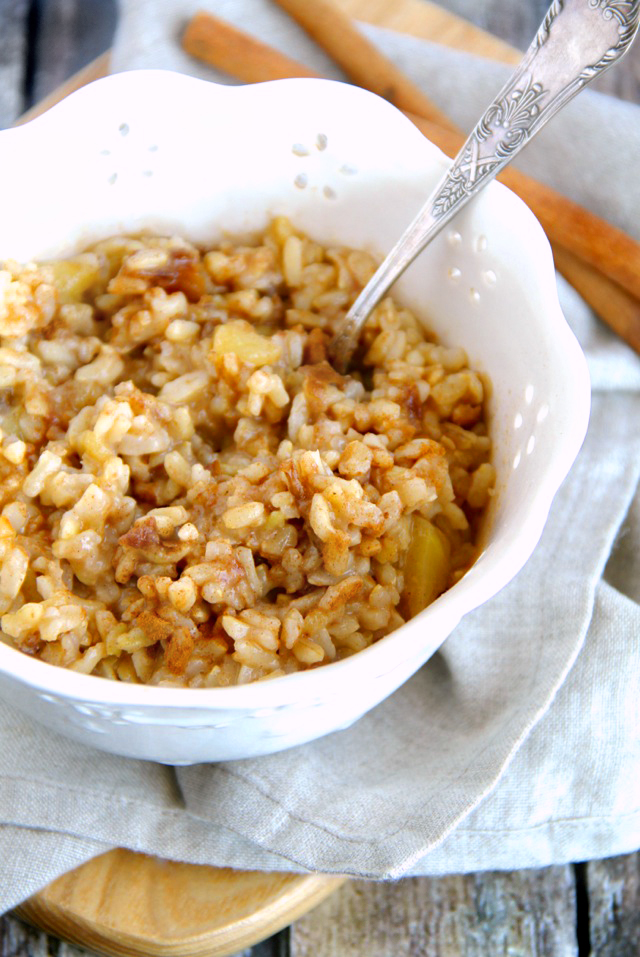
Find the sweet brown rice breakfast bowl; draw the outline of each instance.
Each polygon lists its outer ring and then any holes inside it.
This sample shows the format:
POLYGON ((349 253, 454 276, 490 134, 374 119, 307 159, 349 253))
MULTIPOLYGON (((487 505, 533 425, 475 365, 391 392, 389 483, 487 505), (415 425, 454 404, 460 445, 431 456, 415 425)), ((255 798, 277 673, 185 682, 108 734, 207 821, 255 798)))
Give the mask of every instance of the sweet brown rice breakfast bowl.
POLYGON ((349 374, 336 373, 326 351, 335 327, 442 170, 442 158, 401 115, 373 95, 326 81, 288 81, 248 88, 223 88, 169 73, 132 73, 95 83, 26 127, 0 135, 10 178, 24 184, 10 197, 0 231, 1 544, 0 589, 0 693, 61 733, 116 753, 174 763, 245 757, 287 748, 348 725, 400 685, 434 652, 461 617, 512 579, 537 543, 552 497, 581 445, 589 412, 585 362, 559 311, 550 254, 539 226, 519 201, 500 186, 491 187, 419 260, 370 318, 349 374), (24 162, 53 132, 70 145, 29 179, 24 162), (169 131, 159 122, 162 99, 179 96, 190 106, 169 131))
POLYGON ((280 216, 254 246, 223 245, 204 252, 180 238, 109 238, 76 257, 37 267, 7 263, 0 329, 5 390, 11 395, 3 418, 1 627, 17 648, 48 663, 114 680, 193 688, 223 687, 280 676, 346 658, 395 630, 461 577, 476 557, 476 529, 496 482, 484 412, 485 386, 460 349, 432 344, 415 317, 388 298, 370 320, 352 373, 340 376, 327 361, 327 345, 337 322, 376 267, 368 254, 321 246, 299 234, 280 216))

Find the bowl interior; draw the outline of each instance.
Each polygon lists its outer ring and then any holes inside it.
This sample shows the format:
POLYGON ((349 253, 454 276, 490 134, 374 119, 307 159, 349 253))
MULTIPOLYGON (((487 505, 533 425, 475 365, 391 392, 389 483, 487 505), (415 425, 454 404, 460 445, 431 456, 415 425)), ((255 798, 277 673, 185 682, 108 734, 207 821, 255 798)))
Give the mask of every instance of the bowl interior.
MULTIPOLYGON (((176 74, 145 71, 113 76, 81 90, 34 122, 0 135, 4 182, 16 183, 5 198, 0 233, 0 258, 24 260, 64 255, 109 234, 150 230, 181 234, 199 243, 255 234, 276 214, 287 214, 296 225, 323 244, 351 245, 383 257, 416 213, 446 166, 446 158, 401 114, 380 98, 350 86, 322 80, 291 80, 246 87, 222 87, 176 74), (166 103, 187 104, 167 115, 166 103)), ((431 621, 446 620, 450 629, 460 616, 499 590, 525 562, 539 538, 553 496, 578 451, 587 426, 589 391, 585 360, 559 309, 550 249, 541 228, 527 208, 504 187, 493 183, 438 236, 397 284, 396 293, 445 344, 464 346, 471 361, 491 382, 490 418, 499 483, 483 555, 464 579, 392 639, 405 657, 417 654, 431 621)), ((386 641, 335 667, 353 668, 355 659, 383 660, 386 641)), ((160 689, 129 689, 115 694, 146 693, 160 689)))

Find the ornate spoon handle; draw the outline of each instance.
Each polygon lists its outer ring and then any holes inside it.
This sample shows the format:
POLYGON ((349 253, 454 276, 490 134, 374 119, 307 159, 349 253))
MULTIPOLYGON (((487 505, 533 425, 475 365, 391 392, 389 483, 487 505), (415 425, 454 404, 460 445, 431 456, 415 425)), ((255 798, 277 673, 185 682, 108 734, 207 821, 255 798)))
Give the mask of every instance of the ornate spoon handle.
POLYGON ((336 367, 344 371, 357 344, 361 328, 370 313, 398 277, 452 217, 512 160, 540 129, 571 99, 593 79, 607 69, 626 52, 637 32, 640 14, 640 0, 554 0, 533 42, 516 71, 483 115, 450 167, 421 210, 362 291, 343 320, 329 349, 336 367))

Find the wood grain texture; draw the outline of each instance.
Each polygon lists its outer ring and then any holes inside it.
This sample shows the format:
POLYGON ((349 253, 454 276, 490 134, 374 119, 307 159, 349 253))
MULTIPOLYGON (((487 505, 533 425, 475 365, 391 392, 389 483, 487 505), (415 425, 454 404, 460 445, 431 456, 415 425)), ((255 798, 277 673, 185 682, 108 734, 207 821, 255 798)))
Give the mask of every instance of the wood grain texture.
POLYGON ((34 71, 31 86, 31 105, 40 101, 111 46, 116 22, 117 12, 115 0, 39 0, 35 6, 37 12, 37 34, 34 38, 34 71))
MULTIPOLYGON (((87 950, 62 941, 26 923, 13 915, 6 915, 0 919, 0 957, 93 957, 97 952, 87 950)), ((250 948, 235 952, 231 957, 286 957, 288 945, 288 933, 282 932, 250 948)))
POLYGON ((96 79, 106 76, 109 72, 110 52, 106 51, 81 69, 53 91, 21 115, 15 125, 21 125, 43 113, 70 94, 96 79))
POLYGON ((114 957, 226 957, 271 935, 323 900, 345 881, 341 878, 313 875, 298 875, 231 870, 172 862, 123 850, 115 850, 99 856, 54 881, 17 910, 20 915, 39 927, 64 939, 114 957))
POLYGON ((50 936, 45 932, 29 925, 13 915, 5 915, 0 921, 0 957, 94 957, 83 948, 77 948, 50 936))
MULTIPOLYGON (((74 946, 32 926, 12 915, 6 915, 0 919, 0 957, 93 957, 98 953, 74 946)), ((229 957, 287 957, 288 943, 288 933, 284 931, 254 946, 237 952, 229 957)))
POLYGON ((350 882, 322 905, 299 920, 291 929, 290 957, 363 957, 439 957, 491 957, 501 955, 516 955, 520 957, 578 957, 575 925, 575 893, 572 869, 567 866, 517 872, 512 874, 496 873, 440 878, 412 878, 389 884, 375 884, 359 881, 350 882))
POLYGON ((522 51, 526 48, 535 34, 549 6, 548 0, 526 0, 526 2, 506 3, 502 0, 483 0, 479 3, 471 3, 467 0, 440 0, 440 5, 448 11, 473 22, 479 28, 499 37, 508 38, 510 44, 522 51))
POLYGON ((586 887, 588 902, 591 957, 638 957, 640 953, 640 854, 637 853, 589 863, 586 867, 586 887))
MULTIPOLYGON (((499 37, 507 37, 507 33, 495 30, 492 36, 484 30, 475 28, 467 19, 461 19, 451 15, 455 11, 447 9, 448 3, 432 3, 427 0, 404 0, 400 3, 391 3, 387 0, 335 0, 336 4, 348 15, 361 21, 406 33, 459 50, 468 51, 471 47, 477 55, 513 64, 520 62, 520 54, 516 48, 499 37)), ((474 5, 474 9, 481 11, 485 0, 474 5)), ((503 7, 509 6, 504 0, 499 0, 503 7)))
MULTIPOLYGON (((506 38, 513 46, 522 50, 526 49, 534 36, 549 6, 548 0, 518 0, 514 3, 503 0, 481 0, 477 3, 470 0, 440 0, 440 6, 450 12, 470 21, 479 28, 501 38, 506 38)), ((594 81, 591 85, 592 90, 612 95, 634 102, 640 100, 640 58, 637 47, 614 69, 609 71, 594 81)))
POLYGON ((15 0, 11 3, 0 0, 0 129, 9 127, 22 112, 25 105, 24 90, 27 61, 27 21, 29 5, 28 0, 15 0))

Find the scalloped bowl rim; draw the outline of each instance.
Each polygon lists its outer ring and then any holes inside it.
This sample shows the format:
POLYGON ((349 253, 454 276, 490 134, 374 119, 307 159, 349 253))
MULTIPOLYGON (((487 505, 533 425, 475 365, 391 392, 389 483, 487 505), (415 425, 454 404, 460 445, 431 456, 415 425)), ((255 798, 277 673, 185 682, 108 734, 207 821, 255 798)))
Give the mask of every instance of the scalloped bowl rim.
MULTIPOLYGON (((545 308, 539 311, 540 329, 563 355, 565 373, 574 390, 574 403, 565 409, 564 430, 566 441, 555 446, 552 464, 547 465, 542 482, 531 494, 529 510, 522 524, 502 544, 499 556, 482 553, 464 577, 420 614, 388 636, 348 658, 314 669, 260 682, 219 688, 197 689, 135 685, 82 674, 34 659, 0 641, 0 671, 38 691, 62 694, 64 698, 116 705, 183 710, 188 708, 236 710, 253 709, 300 699, 300 692, 322 684, 325 698, 340 693, 356 679, 390 673, 418 654, 426 642, 414 625, 425 616, 443 621, 449 635, 461 618, 495 595, 514 578, 528 560, 541 537, 553 499, 573 463, 585 437, 589 416, 590 390, 586 360, 562 312, 558 298, 551 249, 540 224, 523 202, 500 183, 492 182, 485 191, 509 193, 512 202, 519 204, 530 218, 530 233, 526 238, 537 245, 547 279, 537 290, 545 308), (392 662, 388 652, 393 644, 394 650, 392 662)), ((315 86, 321 94, 340 87, 340 96, 362 97, 370 106, 374 99, 381 119, 410 127, 421 146, 443 169, 450 164, 448 158, 388 102, 364 90, 329 79, 285 79, 249 86, 227 86, 164 70, 140 70, 115 74, 88 84, 25 125, 0 132, 0 155, 9 137, 17 141, 44 133, 49 125, 74 122, 75 116, 90 104, 114 93, 145 91, 149 84, 165 86, 169 90, 180 84, 206 96, 213 105, 217 98, 265 96, 302 84, 310 91, 315 86)))

